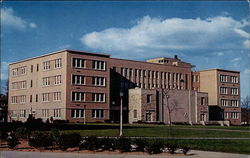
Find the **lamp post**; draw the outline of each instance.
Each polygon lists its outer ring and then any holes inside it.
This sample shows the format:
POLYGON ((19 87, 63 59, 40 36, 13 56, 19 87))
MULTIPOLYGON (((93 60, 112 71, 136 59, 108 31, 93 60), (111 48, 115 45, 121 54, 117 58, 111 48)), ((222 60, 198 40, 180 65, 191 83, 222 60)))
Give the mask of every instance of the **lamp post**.
POLYGON ((86 123, 86 105, 84 105, 84 126, 86 123))
POLYGON ((123 108, 122 110, 123 104, 123 98, 122 98, 124 94, 121 90, 120 93, 120 97, 121 101, 120 106, 120 132, 119 136, 121 137, 123 135, 122 128, 122 116, 123 118, 122 114, 123 110, 122 112, 123 108))

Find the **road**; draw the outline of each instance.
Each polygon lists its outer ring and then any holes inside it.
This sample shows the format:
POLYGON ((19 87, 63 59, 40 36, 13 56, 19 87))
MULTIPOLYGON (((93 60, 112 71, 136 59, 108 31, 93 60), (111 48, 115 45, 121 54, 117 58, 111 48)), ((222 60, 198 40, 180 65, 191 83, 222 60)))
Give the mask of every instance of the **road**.
POLYGON ((165 157, 170 158, 216 158, 250 158, 250 155, 238 154, 225 153, 202 151, 193 150, 189 152, 189 156, 177 156, 175 155, 171 156, 167 156, 147 155, 138 155, 118 154, 114 155, 104 154, 88 154, 68 153, 59 153, 41 152, 28 152, 8 151, 1 151, 0 158, 161 158, 165 157))

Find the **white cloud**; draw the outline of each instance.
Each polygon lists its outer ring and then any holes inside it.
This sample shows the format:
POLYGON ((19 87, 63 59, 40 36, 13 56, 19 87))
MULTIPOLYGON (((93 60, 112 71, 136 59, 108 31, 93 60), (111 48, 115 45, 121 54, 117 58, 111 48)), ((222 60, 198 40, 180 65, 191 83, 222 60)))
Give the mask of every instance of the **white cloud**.
POLYGON ((28 22, 21 17, 17 16, 12 8, 2 8, 1 11, 1 21, 2 25, 15 28, 20 29, 24 29, 28 27, 32 28, 36 28, 37 25, 33 22, 28 23, 28 22))
POLYGON ((239 57, 237 57, 231 60, 234 62, 237 62, 241 60, 241 58, 239 57))
POLYGON ((219 52, 218 51, 217 56, 223 56, 225 54, 223 52, 219 52))
POLYGON ((58 47, 59 50, 63 49, 67 49, 71 47, 71 45, 69 44, 64 44, 66 45, 62 45, 58 47))
POLYGON ((3 62, 5 61, 1 62, 1 80, 7 80, 8 78, 8 67, 9 63, 7 62, 3 62))
POLYGON ((244 42, 249 34, 241 29, 247 25, 247 24, 244 20, 238 21, 230 17, 217 16, 212 18, 202 19, 198 18, 194 19, 189 19, 173 18, 167 19, 151 18, 150 16, 146 16, 141 19, 133 26, 130 28, 110 28, 97 32, 93 32, 83 35, 81 39, 80 39, 83 44, 93 49, 103 51, 124 52, 131 55, 137 52, 149 52, 151 51, 156 52, 170 50, 196 50, 215 49, 219 50, 224 49, 236 49, 238 48, 243 49, 247 48, 244 42))
POLYGON ((250 74, 250 67, 248 70, 247 67, 244 71, 245 74, 250 74))

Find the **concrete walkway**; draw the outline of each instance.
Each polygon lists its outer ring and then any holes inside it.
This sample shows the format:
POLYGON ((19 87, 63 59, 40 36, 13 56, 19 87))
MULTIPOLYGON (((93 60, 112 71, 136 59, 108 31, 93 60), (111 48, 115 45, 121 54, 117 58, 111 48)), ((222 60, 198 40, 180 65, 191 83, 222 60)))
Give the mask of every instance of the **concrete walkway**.
POLYGON ((189 152, 189 156, 177 156, 175 155, 171 156, 167 156, 147 155, 136 155, 118 154, 114 155, 104 154, 88 154, 68 153, 58 153, 40 152, 28 152, 8 151, 1 151, 0 156, 0 158, 161 158, 165 157, 170 158, 250 158, 250 156, 249 155, 237 154, 225 153, 215 152, 201 151, 193 150, 189 152))

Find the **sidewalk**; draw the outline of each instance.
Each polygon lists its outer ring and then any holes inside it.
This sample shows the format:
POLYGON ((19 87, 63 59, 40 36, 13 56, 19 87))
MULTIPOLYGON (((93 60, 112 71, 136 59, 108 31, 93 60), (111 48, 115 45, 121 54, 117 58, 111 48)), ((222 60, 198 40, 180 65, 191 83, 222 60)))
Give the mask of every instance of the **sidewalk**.
POLYGON ((175 155, 171 156, 167 156, 147 155, 136 155, 118 154, 114 155, 106 154, 88 154, 68 153, 58 153, 40 152, 28 152, 8 151, 1 151, 0 156, 0 158, 161 158, 165 157, 170 158, 216 158, 250 158, 250 156, 249 155, 237 154, 225 153, 215 152, 201 151, 193 150, 189 152, 189 156, 177 156, 175 155))

